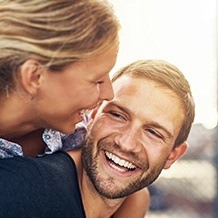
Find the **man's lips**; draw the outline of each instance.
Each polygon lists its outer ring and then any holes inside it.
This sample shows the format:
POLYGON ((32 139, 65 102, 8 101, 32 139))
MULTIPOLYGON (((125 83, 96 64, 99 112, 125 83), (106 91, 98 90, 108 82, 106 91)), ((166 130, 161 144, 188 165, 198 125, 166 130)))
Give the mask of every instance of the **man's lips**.
POLYGON ((102 151, 102 154, 103 152, 105 158, 104 158, 109 168, 114 172, 120 176, 129 176, 136 172, 140 169, 138 166, 131 162, 119 157, 113 153, 112 153, 108 151, 102 151))
POLYGON ((105 151, 105 154, 107 158, 108 159, 112 161, 118 165, 122 167, 124 167, 130 170, 133 170, 137 168, 137 166, 130 162, 126 160, 120 158, 114 154, 107 151, 105 151))

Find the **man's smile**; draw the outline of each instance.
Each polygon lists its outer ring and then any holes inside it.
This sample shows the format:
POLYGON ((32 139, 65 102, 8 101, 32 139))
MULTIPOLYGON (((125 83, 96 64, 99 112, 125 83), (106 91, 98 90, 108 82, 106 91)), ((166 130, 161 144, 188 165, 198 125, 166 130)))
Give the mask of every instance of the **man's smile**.
POLYGON ((106 164, 106 167, 111 171, 116 174, 123 177, 124 176, 130 176, 136 173, 140 168, 136 165, 131 162, 121 158, 116 155, 115 154, 105 150, 104 150, 100 153, 102 153, 103 159, 106 164))

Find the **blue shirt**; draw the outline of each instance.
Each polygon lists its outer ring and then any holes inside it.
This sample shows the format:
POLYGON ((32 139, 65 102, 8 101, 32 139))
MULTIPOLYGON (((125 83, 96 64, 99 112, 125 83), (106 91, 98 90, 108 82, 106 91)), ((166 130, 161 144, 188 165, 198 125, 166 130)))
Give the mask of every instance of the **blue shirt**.
MULTIPOLYGON (((84 143, 85 136, 86 132, 86 124, 84 123, 80 123, 74 133, 68 135, 61 133, 61 132, 49 129, 45 129, 44 134, 43 132, 42 138, 46 145, 45 154, 51 154, 59 150, 64 150, 64 151, 68 150, 72 150, 76 148, 81 147, 84 143)), ((22 148, 19 144, 0 138, 0 158, 11 158, 17 156, 23 156, 23 153, 22 148)))

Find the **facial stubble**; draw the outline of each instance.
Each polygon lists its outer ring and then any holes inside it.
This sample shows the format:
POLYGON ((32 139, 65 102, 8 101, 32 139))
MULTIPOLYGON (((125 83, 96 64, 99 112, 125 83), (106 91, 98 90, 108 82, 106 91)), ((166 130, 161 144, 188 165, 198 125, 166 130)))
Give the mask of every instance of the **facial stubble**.
POLYGON ((98 170, 98 162, 101 149, 110 146, 118 147, 110 143, 106 142, 106 140, 104 139, 100 140, 97 145, 97 149, 96 153, 95 150, 94 146, 95 146, 93 138, 91 134, 86 135, 86 143, 82 148, 82 160, 83 166, 89 179, 90 179, 94 187, 101 196, 109 199, 113 199, 122 198, 132 194, 148 186, 154 182, 157 178, 161 172, 165 163, 165 162, 161 165, 156 167, 149 173, 148 173, 146 177, 142 178, 140 177, 136 178, 132 181, 127 184, 123 184, 123 186, 119 188, 116 184, 116 179, 111 177, 106 180, 108 181, 101 181, 100 176, 100 174, 98 170))

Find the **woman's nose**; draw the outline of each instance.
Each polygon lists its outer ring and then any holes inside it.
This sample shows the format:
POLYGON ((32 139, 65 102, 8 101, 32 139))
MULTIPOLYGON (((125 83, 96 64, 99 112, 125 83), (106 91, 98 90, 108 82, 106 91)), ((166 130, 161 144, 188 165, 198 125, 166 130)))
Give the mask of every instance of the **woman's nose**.
POLYGON ((114 92, 112 86, 111 81, 108 75, 108 78, 105 79, 103 84, 100 84, 100 99, 103 100, 107 100, 109 101, 113 99, 114 97, 114 92))

